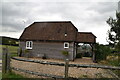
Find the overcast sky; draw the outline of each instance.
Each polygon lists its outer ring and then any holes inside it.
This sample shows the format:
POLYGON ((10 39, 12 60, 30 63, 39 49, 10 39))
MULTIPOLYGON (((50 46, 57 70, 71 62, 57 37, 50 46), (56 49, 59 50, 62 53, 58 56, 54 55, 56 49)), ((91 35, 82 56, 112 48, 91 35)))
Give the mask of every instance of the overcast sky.
POLYGON ((53 1, 47 0, 38 0, 40 1, 34 0, 24 0, 26 1, 21 0, 17 1, 19 0, 5 0, 3 1, 2 2, 2 6, 0 6, 1 13, 0 18, 3 20, 0 20, 0 23, 2 23, 0 26, 1 27, 0 32, 0 36, 7 36, 15 38, 19 38, 25 27, 29 26, 31 24, 36 21, 70 21, 77 27, 79 32, 92 32, 96 37, 97 35, 97 42, 99 42, 101 44, 107 44, 106 37, 107 39, 107 32, 110 27, 109 26, 106 22, 107 19, 111 16, 111 17, 115 17, 116 10, 118 10, 118 0, 114 0, 110 2, 108 1, 110 0, 94 0, 96 1, 90 0, 83 0, 85 1, 79 0, 51 0, 53 1))

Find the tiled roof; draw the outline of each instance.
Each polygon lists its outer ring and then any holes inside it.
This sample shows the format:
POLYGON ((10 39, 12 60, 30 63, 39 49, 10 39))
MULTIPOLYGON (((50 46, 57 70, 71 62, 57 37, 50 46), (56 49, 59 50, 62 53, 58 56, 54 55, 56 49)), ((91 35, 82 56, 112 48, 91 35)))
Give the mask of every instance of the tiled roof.
POLYGON ((26 28, 25 29, 20 37, 20 40, 42 40, 57 41, 69 41, 84 42, 90 42, 94 43, 95 42, 95 38, 96 38, 92 33, 82 32, 78 32, 78 29, 69 21, 52 21, 48 22, 35 22, 26 28))
POLYGON ((96 41, 96 36, 94 35, 90 32, 78 32, 77 37, 77 41, 76 39, 77 42, 86 43, 95 43, 96 41))

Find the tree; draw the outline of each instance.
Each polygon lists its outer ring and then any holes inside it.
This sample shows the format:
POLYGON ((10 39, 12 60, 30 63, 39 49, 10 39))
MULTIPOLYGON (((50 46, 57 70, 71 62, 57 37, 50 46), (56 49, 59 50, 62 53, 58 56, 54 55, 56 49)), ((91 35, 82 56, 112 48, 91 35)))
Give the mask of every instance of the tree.
POLYGON ((96 43, 95 46, 95 51, 94 49, 96 60, 97 62, 102 60, 106 60, 107 56, 111 53, 111 51, 109 47, 110 46, 105 45, 101 45, 98 43, 96 43))
POLYGON ((108 32, 108 40, 109 44, 115 45, 113 46, 116 47, 119 51, 120 49, 120 12, 116 12, 116 19, 114 19, 111 17, 106 21, 109 25, 111 27, 109 31, 108 32))

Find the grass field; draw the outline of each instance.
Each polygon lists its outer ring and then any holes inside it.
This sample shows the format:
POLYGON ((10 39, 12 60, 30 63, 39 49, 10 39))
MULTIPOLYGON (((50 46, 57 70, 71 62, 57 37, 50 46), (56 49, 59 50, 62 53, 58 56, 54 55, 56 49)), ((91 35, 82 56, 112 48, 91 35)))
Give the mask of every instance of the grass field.
POLYGON ((0 71, 0 80, 2 79, 2 73, 0 71))
POLYGON ((23 76, 13 73, 15 72, 11 72, 6 74, 5 75, 4 73, 2 77, 5 78, 25 78, 23 76))
POLYGON ((4 45, 0 45, 0 60, 2 57, 2 48, 7 48, 9 53, 11 53, 11 56, 17 56, 18 47, 16 46, 12 46, 4 45))
POLYGON ((8 48, 9 52, 12 53, 17 53, 18 47, 16 46, 12 46, 4 45, 0 45, 0 52, 2 52, 2 48, 8 48))
MULTIPOLYGON (((120 55, 119 53, 117 54, 109 54, 111 55, 107 56, 107 60, 101 61, 100 64, 108 65, 113 66, 118 66, 119 68, 120 64, 120 57, 119 59, 120 55)), ((118 70, 112 70, 116 75, 120 76, 120 71, 118 70)))
MULTIPOLYGON (((11 53, 11 56, 17 56, 17 52, 19 47, 15 46, 2 45, 0 45, 0 58, 2 58, 2 48, 7 48, 9 53, 11 53)), ((2 76, 3 78, 25 78, 23 76, 16 74, 12 72, 11 73, 3 74, 3 76, 2 75, 2 73, 0 73, 0 80, 1 80, 2 76)), ((12 80, 13 79, 11 79, 11 80, 12 80)), ((17 79, 15 79, 15 80, 16 80, 17 79)), ((22 80, 23 80, 24 79, 22 79, 22 80)))

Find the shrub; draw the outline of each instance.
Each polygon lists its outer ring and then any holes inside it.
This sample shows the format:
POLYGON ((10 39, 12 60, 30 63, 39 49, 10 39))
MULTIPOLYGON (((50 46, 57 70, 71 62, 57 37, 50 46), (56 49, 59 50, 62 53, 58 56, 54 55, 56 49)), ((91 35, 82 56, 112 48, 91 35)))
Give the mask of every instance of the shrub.
POLYGON ((46 59, 46 56, 45 53, 42 57, 42 59, 46 59))
POLYGON ((20 48, 19 57, 23 56, 22 55, 22 48, 20 48))
POLYGON ((91 57, 91 56, 90 52, 85 52, 84 55, 84 57, 91 57))
POLYGON ((29 51, 30 50, 26 49, 25 48, 24 53, 29 53, 29 51))
POLYGON ((62 51, 62 54, 66 56, 70 55, 69 54, 69 52, 67 51, 62 51))
POLYGON ((82 58, 83 57, 82 53, 78 53, 77 55, 76 53, 76 58, 82 58))
POLYGON ((94 53, 95 51, 95 57, 97 61, 104 60, 106 60, 107 54, 108 56, 111 52, 110 48, 108 46, 96 44, 95 47, 94 53))
POLYGON ((30 51, 27 49, 25 49, 24 52, 26 57, 29 58, 30 56, 30 51))

